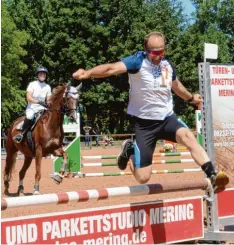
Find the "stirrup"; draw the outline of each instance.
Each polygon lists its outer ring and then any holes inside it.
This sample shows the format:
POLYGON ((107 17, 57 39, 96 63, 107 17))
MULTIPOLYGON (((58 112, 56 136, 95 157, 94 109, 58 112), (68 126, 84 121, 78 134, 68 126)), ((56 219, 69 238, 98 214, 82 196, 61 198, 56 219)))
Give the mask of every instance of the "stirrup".
POLYGON ((17 134, 19 135, 17 135, 12 139, 17 143, 21 143, 24 137, 22 134, 17 134))

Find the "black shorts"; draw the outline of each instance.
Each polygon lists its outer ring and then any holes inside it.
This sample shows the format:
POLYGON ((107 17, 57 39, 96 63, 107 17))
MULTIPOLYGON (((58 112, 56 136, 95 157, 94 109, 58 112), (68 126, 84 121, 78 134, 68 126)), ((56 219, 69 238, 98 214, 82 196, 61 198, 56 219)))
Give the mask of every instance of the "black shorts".
POLYGON ((184 127, 184 125, 178 121, 178 119, 175 114, 171 115, 163 120, 155 120, 141 119, 134 116, 135 134, 136 139, 134 145, 134 153, 135 159, 134 164, 136 168, 140 168, 148 166, 152 164, 153 156, 154 151, 158 140, 168 140, 176 143, 176 133, 179 128, 184 127))

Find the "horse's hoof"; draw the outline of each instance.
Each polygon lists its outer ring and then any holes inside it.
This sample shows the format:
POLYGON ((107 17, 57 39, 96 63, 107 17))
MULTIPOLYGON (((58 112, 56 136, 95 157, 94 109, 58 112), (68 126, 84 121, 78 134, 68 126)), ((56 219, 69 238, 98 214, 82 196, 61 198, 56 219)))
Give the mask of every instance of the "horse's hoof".
POLYGON ((40 195, 42 194, 38 191, 34 190, 33 193, 33 195, 40 195))
POLYGON ((5 180, 4 183, 5 189, 9 189, 9 181, 5 180))
POLYGON ((18 189, 17 194, 19 196, 24 196, 24 192, 23 191, 19 191, 18 189))
POLYGON ((8 195, 7 196, 9 195, 9 190, 7 189, 4 190, 4 195, 8 195))
POLYGON ((20 196, 18 197, 23 196, 24 196, 24 192, 18 191, 17 192, 17 196, 20 196))
POLYGON ((24 188, 21 184, 18 188, 17 194, 18 196, 23 195, 24 195, 24 188))
POLYGON ((63 179, 64 178, 59 175, 55 175, 53 178, 53 179, 55 182, 55 183, 59 185, 63 180, 63 179))

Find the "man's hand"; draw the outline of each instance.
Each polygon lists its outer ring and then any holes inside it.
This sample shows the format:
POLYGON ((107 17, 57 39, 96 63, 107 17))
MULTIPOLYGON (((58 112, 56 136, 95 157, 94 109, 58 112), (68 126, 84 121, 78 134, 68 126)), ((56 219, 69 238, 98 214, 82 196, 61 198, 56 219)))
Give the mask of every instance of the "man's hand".
POLYGON ((46 108, 50 108, 52 104, 49 100, 47 103, 46 101, 46 108))
POLYGON ((79 69, 74 73, 73 74, 73 78, 77 80, 87 79, 91 77, 90 76, 89 72, 81 68, 79 69))
POLYGON ((200 94, 194 94, 193 97, 193 99, 190 103, 195 105, 200 104, 203 100, 200 94))

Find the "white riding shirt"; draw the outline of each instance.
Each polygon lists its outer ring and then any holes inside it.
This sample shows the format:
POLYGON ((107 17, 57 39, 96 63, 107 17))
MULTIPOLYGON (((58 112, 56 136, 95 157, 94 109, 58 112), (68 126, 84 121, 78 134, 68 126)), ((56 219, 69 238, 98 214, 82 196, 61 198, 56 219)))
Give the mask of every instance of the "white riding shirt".
MULTIPOLYGON (((39 82, 37 79, 36 81, 30 82, 27 88, 27 92, 32 92, 32 97, 37 100, 44 101, 45 101, 48 96, 51 96, 51 88, 48 84, 39 82)), ((34 118, 34 114, 40 111, 41 110, 45 109, 42 105, 33 103, 28 103, 26 110, 26 116, 28 119, 32 119, 34 118)))
POLYGON ((171 90, 172 85, 172 81, 176 80, 176 74, 175 70, 168 59, 162 59, 159 65, 155 65, 147 59, 145 52, 140 51, 131 56, 125 57, 122 61, 126 66, 128 72, 129 78, 129 82, 130 86, 129 95, 128 114, 144 119, 157 120, 163 120, 167 117, 173 114, 173 100, 171 90))

